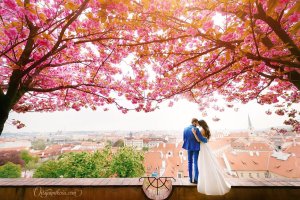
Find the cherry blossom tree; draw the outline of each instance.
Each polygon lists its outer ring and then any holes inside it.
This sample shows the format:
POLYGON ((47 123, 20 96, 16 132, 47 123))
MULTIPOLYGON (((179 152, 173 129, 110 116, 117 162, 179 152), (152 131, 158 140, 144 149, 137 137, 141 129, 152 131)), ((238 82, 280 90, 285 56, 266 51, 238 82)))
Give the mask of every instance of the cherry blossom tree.
MULTIPOLYGON (((0 4, 0 99, 0 133, 1 133, 10 111, 20 112, 41 111, 61 111, 72 108, 79 111, 82 107, 89 107, 93 109, 110 104, 114 104, 125 113, 129 109, 120 104, 119 99, 131 99, 131 96, 145 89, 146 85, 141 85, 138 90, 129 90, 122 76, 124 70, 121 61, 129 56, 129 51, 125 44, 134 37, 134 21, 129 19, 134 18, 134 7, 138 5, 134 1, 76 0, 57 0, 53 1, 47 0, 32 1, 28 0, 2 0, 0 4)), ((142 101, 135 105, 140 110, 146 109, 146 104, 142 101)), ((25 125, 16 119, 13 124, 20 128, 25 125)), ((135 109, 134 105, 130 109, 135 109)))
MULTIPOLYGON (((0 46, 0 133, 11 109, 17 112, 66 110, 71 108, 77 110, 83 107, 89 107, 93 109, 110 104, 115 104, 124 114, 130 109, 147 112, 156 109, 156 104, 168 99, 186 98, 199 104, 201 111, 210 106, 222 112, 226 108, 217 105, 215 95, 222 95, 227 103, 228 108, 233 107, 235 101, 246 103, 255 99, 261 104, 271 104, 277 107, 276 114, 287 116, 286 124, 292 125, 297 132, 300 128, 297 118, 299 111, 291 106, 300 102, 300 88, 299 11, 300 3, 295 0, 201 0, 197 1, 187 0, 124 0, 61 0, 57 1, 43 0, 35 1, 3 0, 0 9, 0 46), (120 104, 120 99, 125 99, 131 102, 130 108, 120 104), (221 23, 217 23, 216 17, 221 18, 221 23)), ((21 127, 22 123, 18 121, 14 123, 21 127)), ((273 113, 268 109, 267 114, 273 113)))
MULTIPOLYGON (((200 110, 204 110, 210 106, 222 112, 226 107, 231 108, 236 101, 244 103, 254 100, 263 105, 270 104, 275 106, 275 113, 279 115, 286 115, 285 124, 293 126, 295 131, 300 132, 299 115, 299 109, 294 109, 300 101, 300 34, 299 30, 300 22, 300 1, 274 0, 246 0, 176 1, 166 0, 148 4, 140 4, 141 13, 146 13, 144 17, 148 19, 146 27, 138 29, 138 36, 144 40, 143 45, 133 43, 132 46, 137 55, 135 65, 142 72, 146 66, 151 66, 156 75, 152 87, 157 88, 147 94, 149 99, 163 100, 171 97, 176 99, 183 96, 200 105, 200 110), (216 94, 224 97, 227 106, 216 106, 216 94), (156 32, 150 32, 148 27, 158 27, 156 32)), ((273 112, 267 109, 266 114, 270 114, 273 112)), ((217 117, 213 118, 217 121, 221 119, 217 117)))

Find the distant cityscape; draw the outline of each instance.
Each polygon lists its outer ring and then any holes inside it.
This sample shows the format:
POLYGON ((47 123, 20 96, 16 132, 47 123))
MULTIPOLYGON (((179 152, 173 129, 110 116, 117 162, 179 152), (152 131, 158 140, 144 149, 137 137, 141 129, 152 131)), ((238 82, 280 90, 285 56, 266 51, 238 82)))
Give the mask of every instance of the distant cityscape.
MULTIPOLYGON (((58 131, 49 133, 4 133, 0 138, 0 148, 1 156, 13 151, 29 150, 30 154, 40 157, 40 162, 50 159, 54 159, 60 155, 67 152, 94 152, 98 150, 103 150, 109 144, 113 150, 125 146, 132 146, 138 151, 144 151, 144 166, 146 171, 144 176, 171 176, 177 178, 188 177, 187 166, 187 153, 182 147, 182 131, 84 131, 66 132, 58 131)), ((288 130, 286 133, 281 133, 275 130, 263 130, 257 131, 253 128, 249 118, 249 126, 248 130, 234 131, 214 131, 208 144, 213 151, 223 171, 225 176, 237 178, 300 178, 300 135, 288 130)), ((28 171, 21 176, 26 177, 32 177, 33 171, 28 171)))

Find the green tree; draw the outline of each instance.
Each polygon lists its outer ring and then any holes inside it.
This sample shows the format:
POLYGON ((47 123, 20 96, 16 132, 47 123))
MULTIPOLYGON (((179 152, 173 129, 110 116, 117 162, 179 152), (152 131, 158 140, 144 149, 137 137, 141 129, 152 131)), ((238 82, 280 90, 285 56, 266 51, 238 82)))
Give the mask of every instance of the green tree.
POLYGON ((63 172, 62 168, 61 163, 56 160, 48 160, 41 164, 36 170, 33 175, 33 178, 58 178, 62 176, 63 176, 63 172))
POLYGON ((123 177, 121 178, 130 177, 139 177, 143 175, 145 171, 143 164, 144 156, 142 152, 136 150, 131 147, 123 147, 118 150, 116 154, 113 155, 111 166, 111 170, 113 174, 117 174, 118 177, 123 177))
POLYGON ((37 163, 39 158, 37 156, 33 156, 26 150, 22 150, 20 153, 21 160, 22 159, 25 163, 24 167, 25 169, 25 176, 27 172, 27 170, 31 170, 36 168, 37 167, 37 163))
POLYGON ((47 161, 41 164, 35 172, 33 177, 48 178, 56 178, 60 177, 71 178, 87 178, 108 177, 111 175, 110 168, 111 149, 106 149, 100 152, 98 150, 94 153, 90 153, 84 152, 76 153, 72 152, 63 154, 56 160, 47 161))
POLYGON ((96 152, 92 154, 85 152, 75 153, 71 152, 73 153, 64 154, 59 158, 59 162, 61 162, 63 167, 64 174, 63 175, 64 177, 73 178, 95 178, 100 177, 100 173, 101 169, 102 166, 100 161, 104 158, 103 157, 100 152, 96 152))
POLYGON ((112 153, 111 148, 109 147, 107 148, 106 148, 100 152, 99 151, 95 152, 98 154, 97 158, 97 162, 100 167, 98 168, 99 170, 99 176, 104 178, 109 177, 112 175, 111 169, 112 153))
POLYGON ((112 147, 113 143, 111 140, 107 140, 106 142, 106 146, 104 147, 108 148, 112 147))
POLYGON ((117 140, 115 143, 114 141, 113 147, 124 147, 124 140, 121 139, 117 140))
POLYGON ((62 154, 57 160, 50 160, 43 163, 39 166, 35 172, 33 177, 38 178, 56 178, 60 177, 71 178, 93 178, 104 177, 102 178, 110 177, 116 175, 119 177, 138 177, 143 175, 145 170, 143 164, 144 157, 142 152, 137 151, 132 148, 127 147, 123 147, 118 150, 115 154, 112 154, 111 148, 107 148, 101 151, 97 151, 94 153, 89 153, 85 152, 75 153, 74 152, 62 154))
POLYGON ((34 141, 32 141, 31 145, 33 149, 38 150, 44 150, 46 147, 46 142, 42 139, 38 139, 34 141))
POLYGON ((20 153, 21 159, 24 160, 25 164, 28 164, 30 162, 38 162, 38 158, 37 156, 33 156, 26 150, 22 150, 20 153))
POLYGON ((144 147, 141 149, 145 152, 147 152, 149 149, 149 147, 144 147))
POLYGON ((8 162, 4 165, 0 166, 0 178, 20 178, 21 176, 21 166, 19 165, 17 165, 11 162, 8 162))
POLYGON ((28 170, 32 170, 37 168, 38 164, 38 162, 33 160, 31 161, 30 161, 25 165, 25 169, 28 170))

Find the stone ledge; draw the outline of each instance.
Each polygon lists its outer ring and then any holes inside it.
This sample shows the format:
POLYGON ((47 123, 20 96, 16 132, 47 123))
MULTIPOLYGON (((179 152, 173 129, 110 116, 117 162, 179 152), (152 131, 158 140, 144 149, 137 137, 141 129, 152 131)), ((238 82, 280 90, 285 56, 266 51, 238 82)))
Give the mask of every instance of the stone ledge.
MULTIPOLYGON (((92 186, 141 186, 143 182, 142 179, 140 182, 139 178, 0 178, 0 187, 7 186, 92 186)), ((227 178, 226 180, 234 187, 274 187, 278 186, 282 187, 300 187, 300 179, 241 179, 227 178)), ((189 183, 188 178, 180 178, 173 181, 173 186, 183 186, 192 187, 197 185, 189 183)))

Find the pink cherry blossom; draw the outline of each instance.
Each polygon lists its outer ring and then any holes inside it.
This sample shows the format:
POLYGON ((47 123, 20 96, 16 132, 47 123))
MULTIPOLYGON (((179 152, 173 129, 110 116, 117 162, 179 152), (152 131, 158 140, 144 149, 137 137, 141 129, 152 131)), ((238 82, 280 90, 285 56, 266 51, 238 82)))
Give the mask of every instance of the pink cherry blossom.
MULTIPOLYGON (((245 104, 254 100, 263 105, 268 104, 276 108, 275 113, 287 118, 289 125, 298 130, 300 125, 292 120, 298 121, 299 112, 293 111, 293 106, 300 103, 299 66, 299 51, 300 37, 296 27, 299 20, 299 12, 290 13, 297 5, 297 1, 279 0, 271 10, 268 1, 242 1, 234 0, 230 2, 213 0, 207 1, 164 0, 140 1, 108 1, 70 0, 65 5, 58 1, 39 0, 30 2, 25 6, 10 0, 3 0, 0 7, 1 20, 0 27, 0 103, 4 99, 8 99, 11 109, 1 103, 0 108, 0 118, 4 123, 11 110, 18 112, 42 112, 65 111, 69 109, 79 110, 83 108, 95 109, 101 107, 106 111, 107 104, 114 105, 124 114, 130 111, 151 112, 158 108, 160 103, 167 101, 171 107, 175 99, 184 98, 199 105, 199 111, 205 116, 208 108, 214 108, 219 112, 224 112, 224 107, 218 100, 221 96, 225 101, 225 107, 237 109, 234 102, 245 104), (216 25, 213 17, 221 14, 224 18, 224 25, 216 25), (283 13, 279 21, 278 13, 283 13)), ((5 125, 0 123, 0 134, 5 125)), ((221 120, 217 116, 214 121, 221 120)), ((272 114, 270 110, 265 114, 272 114)))
POLYGON ((13 0, 3 0, 3 4, 8 8, 12 10, 15 10, 17 7, 17 5, 15 1, 13 0))
POLYGON ((7 30, 4 30, 4 32, 9 38, 10 39, 12 40, 15 39, 18 34, 18 32, 16 28, 14 27, 7 30))
POLYGON ((216 122, 220 120, 220 118, 219 118, 215 116, 215 117, 212 118, 212 120, 216 122))
POLYGON ((300 17, 300 13, 295 12, 294 14, 290 15, 288 19, 290 21, 288 22, 295 23, 299 22, 300 17))

